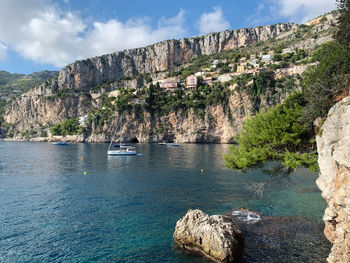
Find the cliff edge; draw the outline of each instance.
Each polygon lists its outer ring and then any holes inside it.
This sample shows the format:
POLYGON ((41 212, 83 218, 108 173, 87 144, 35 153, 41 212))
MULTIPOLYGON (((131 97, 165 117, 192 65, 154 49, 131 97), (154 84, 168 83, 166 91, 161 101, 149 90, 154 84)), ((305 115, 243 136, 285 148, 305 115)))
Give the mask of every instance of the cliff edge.
POLYGON ((323 198, 327 201, 328 207, 325 212, 324 218, 325 226, 325 236, 332 242, 333 246, 330 254, 328 258, 328 262, 333 263, 339 263, 350 262, 350 166, 350 97, 346 97, 335 105, 329 112, 328 117, 322 127, 317 137, 317 148, 319 156, 318 161, 320 168, 320 174, 316 184, 321 189, 323 198))

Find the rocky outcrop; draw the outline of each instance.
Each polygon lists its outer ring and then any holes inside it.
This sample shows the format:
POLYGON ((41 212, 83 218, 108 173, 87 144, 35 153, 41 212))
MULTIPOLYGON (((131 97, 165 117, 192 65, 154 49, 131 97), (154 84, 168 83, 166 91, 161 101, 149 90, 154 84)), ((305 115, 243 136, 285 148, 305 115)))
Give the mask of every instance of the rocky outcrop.
MULTIPOLYGON (((246 46, 273 38, 281 40, 298 33, 304 27, 291 23, 287 23, 234 30, 208 34, 203 36, 165 41, 146 47, 121 51, 106 55, 77 61, 67 66, 61 70, 57 77, 34 88, 18 97, 7 106, 3 117, 7 135, 19 140, 25 136, 36 137, 44 130, 68 118, 75 118, 86 115, 96 108, 103 108, 103 97, 108 96, 122 88, 138 88, 148 85, 153 80, 158 80, 178 69, 180 65, 185 63, 200 55, 211 55, 222 51, 246 46)), ((212 142, 223 143, 232 142, 233 138, 240 129, 245 118, 260 110, 273 106, 282 102, 290 91, 275 90, 253 98, 241 91, 236 91, 230 96, 228 105, 209 106, 203 111, 199 112, 192 109, 173 112, 151 118, 144 109, 137 113, 133 112, 126 113, 125 131, 127 138, 141 142, 154 142, 159 140, 185 142, 212 142)), ((105 123, 92 123, 91 129, 84 136, 83 140, 89 142, 103 142, 109 140, 120 117, 114 112, 105 123)))
POLYGON ((320 173, 317 184, 322 191, 322 195, 326 200, 328 204, 324 217, 325 227, 325 235, 333 244, 331 252, 328 258, 328 262, 333 263, 341 263, 350 262, 350 97, 346 97, 342 101, 337 103, 329 112, 328 116, 317 137, 317 148, 319 156, 318 162, 320 167, 320 173))
POLYGON ((212 33, 198 37, 186 38, 179 40, 171 40, 165 41, 149 46, 141 48, 127 50, 75 62, 64 68, 59 74, 57 84, 57 89, 75 89, 88 90, 93 87, 107 82, 116 80, 125 77, 129 77, 138 74, 150 73, 167 70, 177 65, 182 64, 194 58, 199 55, 211 55, 227 49, 233 49, 244 46, 250 45, 259 41, 264 41, 270 38, 275 37, 286 31, 296 30, 299 26, 291 22, 284 24, 269 25, 261 27, 241 29, 216 33, 212 33))
POLYGON ((194 253, 199 253, 216 262, 222 262, 226 263, 231 262, 238 262, 242 259, 243 253, 243 237, 241 232, 230 216, 217 215, 209 216, 201 211, 199 210, 193 210, 188 212, 185 216, 176 223, 175 231, 173 236, 176 244, 181 248, 194 253))
MULTIPOLYGON (((258 98, 253 98, 245 93, 234 90, 228 101, 228 105, 217 105, 198 110, 192 109, 184 110, 180 109, 161 116, 156 115, 151 118, 149 112, 142 110, 138 112, 132 111, 124 112, 121 133, 125 141, 146 142, 173 141, 184 143, 209 142, 214 143, 230 143, 241 128, 244 120, 258 110, 263 110, 280 103, 287 97, 288 92, 280 90, 271 91, 267 90, 264 94, 260 94, 258 98)), ((41 130, 54 125, 65 119, 86 115, 90 109, 99 106, 99 98, 94 99, 90 94, 72 94, 68 96, 56 97, 42 95, 43 87, 39 86, 19 98, 13 103, 9 105, 4 116, 6 122, 12 124, 7 133, 14 133, 14 139, 21 139, 24 131, 36 131, 39 136, 41 130)), ((116 128, 120 123, 120 116, 118 112, 112 112, 106 122, 102 126, 93 120, 89 131, 84 134, 83 142, 102 142, 109 141, 116 128)))

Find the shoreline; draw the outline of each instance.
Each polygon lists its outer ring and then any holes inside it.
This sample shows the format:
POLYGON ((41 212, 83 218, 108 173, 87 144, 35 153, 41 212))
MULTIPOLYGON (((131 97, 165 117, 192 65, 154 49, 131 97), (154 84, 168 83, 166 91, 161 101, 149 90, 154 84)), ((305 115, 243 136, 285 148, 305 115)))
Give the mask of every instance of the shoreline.
MULTIPOLYGON (((76 135, 70 135, 72 136, 68 136, 62 137, 64 136, 46 137, 37 137, 28 139, 18 138, 12 139, 14 138, 0 138, 0 142, 48 142, 48 143, 64 141, 70 143, 89 143, 93 144, 102 143, 109 143, 112 141, 108 140, 100 141, 97 140, 93 141, 89 141, 82 139, 75 139, 70 137, 74 136, 76 135)), ((195 142, 184 141, 182 142, 174 141, 175 143, 186 144, 208 144, 229 145, 233 145, 236 143, 218 142, 209 142, 211 141, 195 142)), ((162 142, 164 141, 150 141, 134 142, 125 140, 124 143, 143 144, 157 144, 162 142)))

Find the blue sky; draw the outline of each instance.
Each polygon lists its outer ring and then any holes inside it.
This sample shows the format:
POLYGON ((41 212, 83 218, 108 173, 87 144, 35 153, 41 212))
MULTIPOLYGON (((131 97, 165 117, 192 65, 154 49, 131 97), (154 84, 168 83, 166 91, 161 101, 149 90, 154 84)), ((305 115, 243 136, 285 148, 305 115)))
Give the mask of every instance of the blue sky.
POLYGON ((154 0, 106 0, 102 1, 88 0, 0 0, 0 70, 4 70, 14 73, 28 73, 44 70, 58 70, 77 59, 82 59, 121 50, 143 46, 168 39, 193 36, 211 32, 283 22, 295 22, 300 23, 336 8, 334 0, 248 0, 244 1, 228 0, 203 0, 199 1, 187 0, 166 1, 154 0))

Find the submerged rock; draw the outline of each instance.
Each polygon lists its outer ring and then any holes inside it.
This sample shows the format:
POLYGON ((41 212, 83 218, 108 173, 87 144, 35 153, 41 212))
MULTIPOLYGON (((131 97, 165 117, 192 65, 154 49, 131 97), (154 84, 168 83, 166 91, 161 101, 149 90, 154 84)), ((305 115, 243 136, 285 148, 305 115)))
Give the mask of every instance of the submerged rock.
POLYGON ((200 254, 216 262, 221 262, 225 263, 234 262, 239 262, 242 260, 244 243, 242 233, 231 217, 223 215, 216 215, 210 216, 199 210, 194 210, 188 212, 184 217, 177 222, 175 229, 174 235, 173 235, 175 243, 181 248, 191 252, 200 254))

